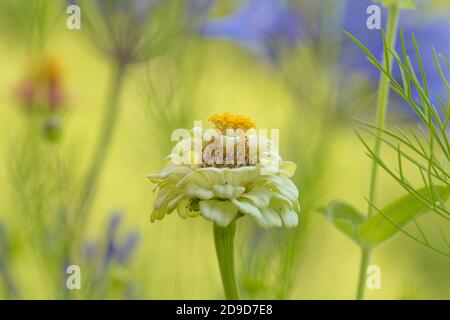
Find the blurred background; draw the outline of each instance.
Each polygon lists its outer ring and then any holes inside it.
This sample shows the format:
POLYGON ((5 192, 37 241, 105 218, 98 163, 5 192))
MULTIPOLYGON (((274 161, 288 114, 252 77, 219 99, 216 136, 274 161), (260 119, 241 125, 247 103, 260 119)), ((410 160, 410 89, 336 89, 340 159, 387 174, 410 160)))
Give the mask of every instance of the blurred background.
MULTIPOLYGON (((293 230, 262 230, 245 217, 239 225, 236 238, 238 282, 244 299, 354 299, 361 252, 316 210, 335 198, 345 199, 360 209, 366 209, 371 162, 355 132, 359 126, 355 118, 374 123, 378 73, 353 42, 340 32, 347 29, 381 59, 383 48, 380 30, 370 30, 366 27, 368 0, 184 0, 107 0, 77 1, 35 0, 1 0, 0 11, 0 299, 221 299, 223 295, 212 238, 211 223, 202 218, 182 220, 175 213, 156 223, 150 223, 154 193, 146 175, 161 170, 164 158, 173 146, 169 136, 175 128, 192 128, 194 120, 206 121, 211 114, 226 112, 249 115, 260 128, 279 128, 281 156, 299 165, 294 181, 299 189, 302 212, 299 226, 293 230), (78 264, 82 272, 82 290, 66 290, 66 266, 78 264), (66 25, 69 4, 81 6, 81 29, 70 30, 66 25)), ((375 251, 371 262, 382 269, 382 289, 366 291, 368 299, 450 299, 450 258, 439 255, 400 234, 375 251)), ((434 67, 432 47, 450 60, 450 4, 444 0, 418 1, 417 9, 401 11, 400 22, 407 40, 407 50, 414 50, 409 37, 414 32, 421 49, 432 92, 440 93, 448 104, 448 94, 434 67)), ((388 126, 415 130, 419 119, 401 99, 392 94, 389 105, 388 126)), ((391 177, 381 173, 378 202, 384 205, 405 193, 391 177)), ((434 219, 425 217, 423 223, 433 227, 434 219)), ((381 22, 384 27, 386 16, 383 8, 381 22)), ((386 159, 396 159, 387 150, 386 159)), ((448 223, 443 230, 450 234, 448 223)))

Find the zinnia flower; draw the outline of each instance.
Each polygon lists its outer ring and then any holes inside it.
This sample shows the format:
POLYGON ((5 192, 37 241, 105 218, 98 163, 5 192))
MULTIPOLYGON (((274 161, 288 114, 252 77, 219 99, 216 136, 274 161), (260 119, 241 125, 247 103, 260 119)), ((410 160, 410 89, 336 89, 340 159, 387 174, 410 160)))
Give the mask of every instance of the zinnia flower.
MULTIPOLYGON (((154 174, 149 177, 157 193, 151 218, 152 222, 160 219, 176 210, 182 218, 193 217, 200 215, 222 227, 226 227, 237 218, 243 216, 250 216, 262 227, 267 228, 277 226, 295 227, 298 223, 298 215, 300 211, 297 188, 290 179, 296 170, 296 165, 288 161, 282 161, 277 150, 271 141, 255 135, 255 123, 247 117, 226 114, 212 116, 209 120, 214 123, 217 137, 214 141, 207 143, 203 140, 200 147, 202 153, 200 161, 192 161, 188 163, 180 163, 177 151, 169 157, 167 166, 158 174, 154 174), (237 130, 240 134, 229 135, 228 129, 237 130), (258 154, 254 158, 250 152, 258 147, 258 154), (215 151, 210 152, 212 148, 219 146, 219 152, 215 151), (279 166, 272 166, 270 160, 275 161, 279 166), (245 148, 241 148, 241 142, 245 142, 245 148), (233 147, 225 149, 229 144, 233 147), (264 151, 263 145, 268 146, 264 151)), ((179 150, 186 146, 192 146, 196 143, 195 139, 190 138, 182 140, 176 145, 174 150, 179 150)), ((194 152, 190 158, 199 160, 198 155, 194 152)), ((204 138, 208 133, 202 130, 200 132, 204 138)), ((194 127, 194 132, 199 129, 194 127)))

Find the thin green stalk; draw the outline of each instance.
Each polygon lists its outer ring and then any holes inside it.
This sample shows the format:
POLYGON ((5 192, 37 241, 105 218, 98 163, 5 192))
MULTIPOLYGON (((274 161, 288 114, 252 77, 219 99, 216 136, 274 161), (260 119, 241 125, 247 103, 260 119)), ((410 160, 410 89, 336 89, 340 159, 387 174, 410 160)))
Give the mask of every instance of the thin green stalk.
POLYGON ((216 252, 218 260, 221 277, 226 299, 229 300, 239 300, 239 293, 235 275, 234 256, 234 240, 236 228, 234 220, 231 224, 224 228, 219 226, 214 223, 213 226, 214 237, 216 252))
POLYGON ((362 248, 361 253, 361 258, 359 275, 357 291, 357 300, 360 300, 364 299, 364 295, 366 284, 366 274, 367 270, 370 260, 370 254, 371 254, 370 250, 362 248))
MULTIPOLYGON (((369 202, 367 213, 368 218, 370 218, 373 212, 373 205, 376 201, 376 196, 378 169, 378 164, 376 160, 379 156, 381 144, 380 133, 385 126, 388 104, 390 88, 390 80, 383 72, 380 77, 377 98, 377 135, 375 139, 374 151, 375 157, 372 163, 371 178, 368 198, 369 202)), ((391 5, 388 10, 388 16, 386 36, 386 40, 385 44, 387 47, 385 52, 388 52, 387 48, 394 50, 398 26, 399 13, 400 11, 398 5, 391 5)), ((356 299, 360 300, 364 299, 365 288, 366 284, 366 271, 370 261, 371 248, 362 247, 361 252, 361 261, 356 299)), ((385 54, 383 61, 383 66, 389 69, 389 74, 392 68, 393 56, 390 54, 385 54)))
POLYGON ((94 156, 90 165, 83 189, 79 200, 77 209, 74 214, 75 224, 77 226, 76 231, 82 231, 87 218, 88 212, 90 211, 97 188, 100 175, 106 159, 118 118, 120 102, 120 96, 123 86, 126 68, 126 63, 118 63, 115 69, 105 106, 105 115, 99 137, 98 143, 94 151, 94 156))

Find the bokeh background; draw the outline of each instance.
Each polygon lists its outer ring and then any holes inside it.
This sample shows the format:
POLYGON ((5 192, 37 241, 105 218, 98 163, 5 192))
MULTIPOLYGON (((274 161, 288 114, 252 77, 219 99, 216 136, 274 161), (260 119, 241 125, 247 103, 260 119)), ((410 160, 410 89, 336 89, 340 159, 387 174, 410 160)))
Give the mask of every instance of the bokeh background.
MULTIPOLYGON (((340 30, 349 30, 381 58, 382 44, 379 30, 368 30, 366 7, 373 2, 362 0, 244 0, 154 1, 150 0, 92 1, 82 9, 81 30, 69 30, 66 26, 68 2, 52 0, 0 0, 0 298, 63 299, 219 299, 223 297, 212 237, 212 224, 202 218, 184 220, 173 214, 153 224, 149 221, 154 195, 146 175, 160 170, 171 147, 170 134, 175 128, 192 128, 194 120, 202 120, 206 127, 209 115, 226 112, 249 115, 260 128, 279 128, 281 155, 299 165, 294 180, 300 191, 300 201, 303 209, 299 226, 294 230, 261 230, 245 217, 239 225, 236 242, 238 279, 243 297, 269 299, 354 299, 360 256, 359 249, 316 210, 333 199, 345 199, 364 211, 366 207, 371 162, 355 132, 359 127, 354 118, 374 123, 376 87, 379 72, 369 64, 364 55, 340 30), (99 161, 98 178, 84 224, 75 229, 74 216, 94 161, 99 161), (65 288, 66 265, 79 264, 82 271, 82 289, 70 291, 65 288), (110 143, 101 147, 102 123, 110 118, 114 104, 117 108, 110 143), (114 85, 121 65, 126 65, 119 91, 114 85), (99 160, 98 150, 105 156, 99 160)), ((450 261, 400 234, 374 252, 372 262, 382 269, 382 289, 367 291, 368 299, 450 299, 450 261)), ((414 31, 431 78, 435 79, 431 47, 450 59, 450 6, 446 0, 419 1, 416 11, 407 10, 401 13, 400 23, 407 37, 414 31)), ((390 127, 417 128, 418 120, 401 99, 391 96, 388 121, 390 127)), ((381 173, 378 202, 385 205, 404 193, 394 180, 381 173)), ((430 82, 431 90, 446 95, 439 79, 430 82)), ((433 229, 435 221, 425 216, 423 222, 433 229)), ((387 20, 383 8, 382 25, 387 20)))

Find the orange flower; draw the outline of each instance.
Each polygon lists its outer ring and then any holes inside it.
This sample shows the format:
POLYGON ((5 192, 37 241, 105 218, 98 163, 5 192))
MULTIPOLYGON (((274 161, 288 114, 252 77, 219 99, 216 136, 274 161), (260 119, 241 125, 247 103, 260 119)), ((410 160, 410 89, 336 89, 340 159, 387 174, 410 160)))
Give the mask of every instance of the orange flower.
POLYGON ((33 109, 38 108, 45 111, 55 111, 63 106, 64 102, 64 92, 62 82, 62 70, 59 61, 52 57, 46 59, 43 63, 33 68, 21 83, 18 88, 17 93, 18 98, 23 105, 28 109, 33 109))

